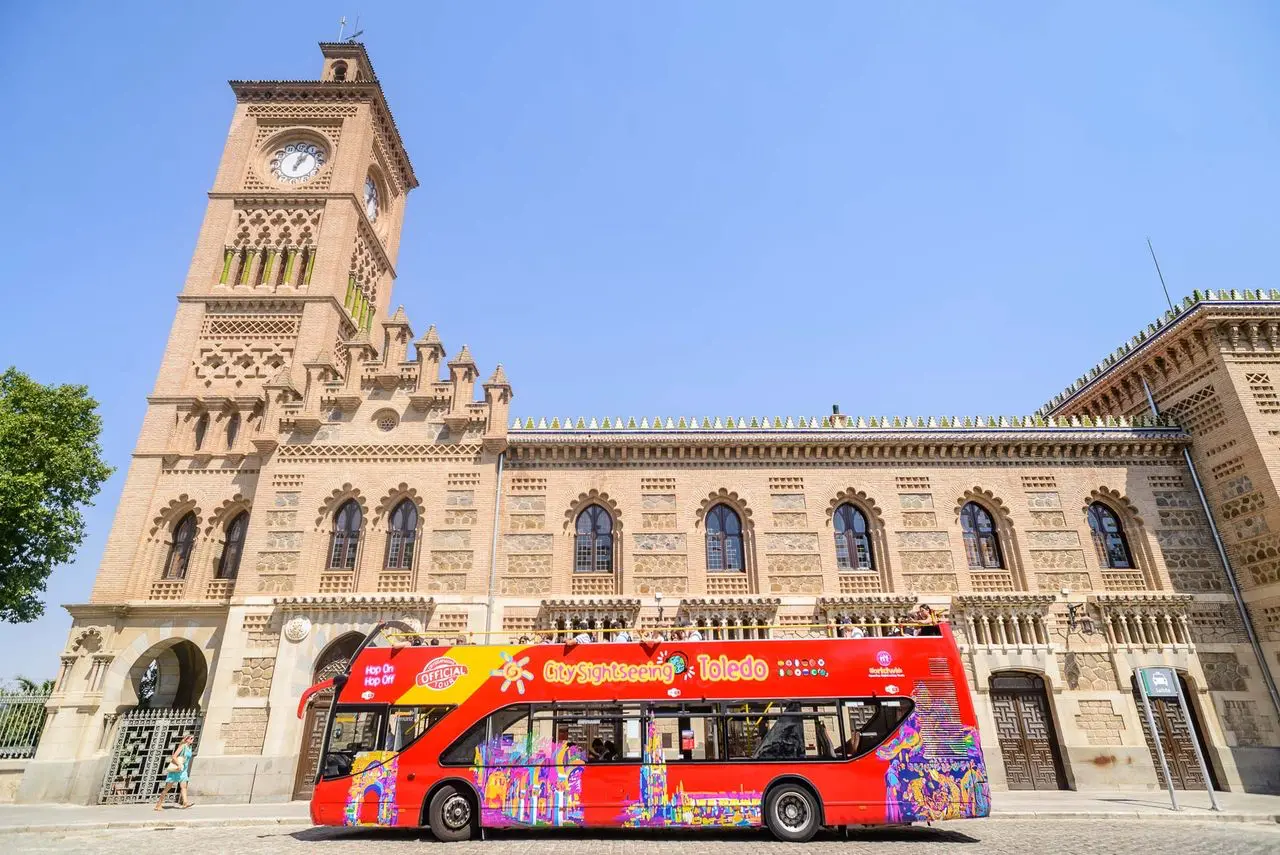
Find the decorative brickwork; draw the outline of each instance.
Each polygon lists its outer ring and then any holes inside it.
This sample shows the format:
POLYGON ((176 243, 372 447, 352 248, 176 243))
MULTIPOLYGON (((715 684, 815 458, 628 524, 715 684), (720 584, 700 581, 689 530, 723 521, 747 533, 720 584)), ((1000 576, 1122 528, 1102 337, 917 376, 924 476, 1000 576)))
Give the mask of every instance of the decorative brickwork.
POLYGON ((237 688, 237 697, 265 697, 269 694, 275 666, 275 657, 249 657, 244 659, 241 668, 233 672, 233 681, 237 688))
POLYGON ((1213 691, 1247 691, 1249 671, 1234 653, 1216 653, 1200 652, 1200 659, 1207 681, 1208 688, 1213 691))
POLYGON ((266 733, 268 714, 267 708, 251 707, 253 708, 237 707, 232 710, 230 719, 222 725, 220 736, 224 741, 224 753, 231 755, 255 755, 261 753, 266 733))
POLYGON ((1065 679, 1069 688, 1074 690, 1101 691, 1116 691, 1118 685, 1114 668, 1109 655, 1101 653, 1089 653, 1072 652, 1057 654, 1059 668, 1065 679))
POLYGON ((1109 700, 1081 700, 1078 704, 1080 712, 1075 716, 1077 726, 1085 735, 1089 745, 1119 745, 1124 728, 1124 718, 1115 712, 1113 702, 1109 700))

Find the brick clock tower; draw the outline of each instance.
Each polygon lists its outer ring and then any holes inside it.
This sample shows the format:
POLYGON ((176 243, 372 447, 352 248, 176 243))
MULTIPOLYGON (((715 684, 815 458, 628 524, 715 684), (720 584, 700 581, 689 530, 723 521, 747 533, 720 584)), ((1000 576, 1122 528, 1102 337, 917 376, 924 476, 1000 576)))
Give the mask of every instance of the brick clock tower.
POLYGON ((224 481, 236 488, 219 509, 203 508, 202 526, 229 520, 255 493, 260 452, 272 450, 276 431, 258 431, 268 402, 267 386, 300 397, 327 379, 344 375, 352 348, 382 342, 407 195, 418 184, 363 44, 325 43, 320 81, 231 81, 238 102, 160 370, 93 596, 93 601, 193 601, 232 583, 218 577, 218 538, 195 538, 190 554, 172 557, 161 534, 171 521, 202 503, 194 491, 156 519, 143 517, 161 480, 176 477, 208 482, 214 494, 226 492, 224 481), (183 567, 154 567, 169 560, 183 561, 183 567))
MULTIPOLYGON (((38 756, 27 771, 19 798, 26 800, 112 801, 102 790, 106 763, 116 762, 120 710, 137 706, 206 708, 205 724, 217 725, 217 705, 208 701, 222 625, 236 586, 240 560, 252 568, 257 551, 275 536, 262 529, 268 518, 252 506, 277 436, 275 425, 262 431, 264 414, 277 402, 315 401, 321 386, 350 374, 351 361, 385 353, 388 339, 409 329, 387 319, 407 195, 418 183, 364 46, 356 43, 324 43, 322 75, 313 81, 231 81, 237 104, 191 264, 90 602, 70 608, 75 619, 38 756), (148 686, 146 674, 133 674, 139 656, 157 664, 158 686, 148 686), (176 634, 195 650, 156 641, 176 634), (136 697, 143 685, 157 697, 136 697)), ((114 777, 129 782, 129 768, 114 777)), ((305 417, 291 427, 306 430, 305 417)))

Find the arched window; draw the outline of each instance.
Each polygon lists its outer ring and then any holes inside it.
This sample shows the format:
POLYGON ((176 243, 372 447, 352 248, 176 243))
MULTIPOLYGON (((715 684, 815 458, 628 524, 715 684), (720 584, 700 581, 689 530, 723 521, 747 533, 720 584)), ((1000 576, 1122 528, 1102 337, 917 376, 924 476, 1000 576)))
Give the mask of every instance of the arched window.
POLYGON ((726 505, 718 504, 706 515, 706 557, 708 571, 727 571, 740 572, 745 570, 741 521, 738 515, 726 505))
POLYGON ((987 510, 975 502, 969 502, 961 510, 960 519, 969 568, 974 569, 1001 569, 1003 565, 1000 545, 993 519, 987 510))
POLYGON ((852 504, 846 503, 836 509, 833 519, 837 564, 838 569, 847 570, 869 570, 874 569, 867 522, 863 513, 852 504))
POLYGON ((409 499, 403 499, 391 513, 385 569, 390 570, 411 570, 415 550, 418 521, 418 512, 414 503, 409 499))
POLYGON ((185 579, 191 554, 194 544, 197 526, 195 512, 188 512, 178 523, 174 528, 173 539, 170 547, 164 575, 165 579, 185 579))
POLYGON ((336 62, 333 66, 333 78, 335 82, 343 82, 346 80, 347 66, 345 62, 336 62))
POLYGON ((362 512, 358 503, 354 500, 348 500, 339 509, 334 518, 328 567, 332 569, 353 569, 355 564, 362 520, 362 512))
POLYGON ((209 417, 207 413, 201 415, 197 421, 194 434, 195 450, 199 451, 202 448, 209 425, 209 417))
POLYGON ((236 441, 241 424, 241 417, 239 413, 234 413, 230 418, 227 425, 226 436, 227 447, 229 450, 234 449, 236 441))
POLYGON ((608 573, 613 571, 613 556, 612 519, 610 514, 600 505, 593 504, 588 506, 578 515, 575 528, 575 572, 582 573, 597 572, 608 573))
POLYGON ((217 578, 224 579, 231 579, 236 578, 241 561, 249 516, 248 512, 241 512, 227 525, 223 551, 217 569, 217 578))
POLYGON ((1095 502, 1088 507, 1087 517, 1101 566, 1110 569, 1133 569, 1133 564, 1128 544, 1121 522, 1111 508, 1100 502, 1095 502))

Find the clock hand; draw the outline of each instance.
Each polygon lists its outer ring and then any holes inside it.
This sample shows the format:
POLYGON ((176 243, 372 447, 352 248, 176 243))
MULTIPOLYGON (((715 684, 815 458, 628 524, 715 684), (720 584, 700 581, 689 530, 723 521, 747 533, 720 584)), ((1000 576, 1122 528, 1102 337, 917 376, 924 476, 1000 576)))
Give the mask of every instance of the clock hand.
POLYGON ((307 156, 305 153, 299 153, 296 157, 294 164, 294 169, 299 169, 302 165, 307 156))

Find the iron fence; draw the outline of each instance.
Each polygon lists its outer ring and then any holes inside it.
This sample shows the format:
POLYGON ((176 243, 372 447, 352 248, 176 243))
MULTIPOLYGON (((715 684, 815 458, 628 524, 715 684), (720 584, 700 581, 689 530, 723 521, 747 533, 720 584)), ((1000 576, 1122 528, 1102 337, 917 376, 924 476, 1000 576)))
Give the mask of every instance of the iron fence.
POLYGON ((46 720, 45 707, 50 693, 0 692, 0 759, 25 759, 34 755, 46 720))

